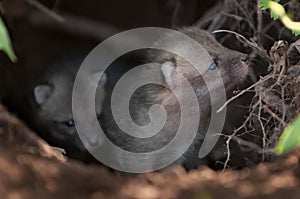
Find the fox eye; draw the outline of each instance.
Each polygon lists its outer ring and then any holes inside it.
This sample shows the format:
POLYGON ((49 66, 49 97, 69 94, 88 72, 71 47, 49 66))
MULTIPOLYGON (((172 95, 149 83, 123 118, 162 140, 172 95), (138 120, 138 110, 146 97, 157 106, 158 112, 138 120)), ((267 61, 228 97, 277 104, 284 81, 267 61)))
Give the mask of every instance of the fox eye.
POLYGON ((221 64, 221 60, 217 57, 216 56, 213 60, 213 63, 209 66, 209 70, 216 70, 221 64))
POLYGON ((209 70, 216 70, 217 69, 217 65, 214 61, 209 67, 209 70))
POLYGON ((64 124, 66 127, 70 128, 75 126, 75 122, 72 118, 72 120, 65 121, 64 124))

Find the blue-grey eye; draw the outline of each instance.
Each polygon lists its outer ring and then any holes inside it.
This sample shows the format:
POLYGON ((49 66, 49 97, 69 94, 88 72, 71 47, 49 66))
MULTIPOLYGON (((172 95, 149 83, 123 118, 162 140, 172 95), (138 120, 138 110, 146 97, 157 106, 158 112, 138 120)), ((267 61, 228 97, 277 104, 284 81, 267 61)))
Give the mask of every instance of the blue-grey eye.
POLYGON ((65 122, 64 123, 65 126, 70 128, 75 126, 75 121, 73 119, 65 122))
POLYGON ((217 69, 217 65, 214 61, 209 67, 209 70, 216 70, 217 69))

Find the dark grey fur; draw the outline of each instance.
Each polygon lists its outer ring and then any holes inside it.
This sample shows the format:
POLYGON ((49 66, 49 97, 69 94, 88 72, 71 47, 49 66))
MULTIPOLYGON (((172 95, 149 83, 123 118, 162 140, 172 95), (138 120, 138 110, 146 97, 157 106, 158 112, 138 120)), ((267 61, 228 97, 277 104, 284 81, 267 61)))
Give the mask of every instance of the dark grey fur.
MULTIPOLYGON (((175 96, 165 87, 151 84, 142 87, 135 92, 131 99, 130 110, 132 118, 138 125, 147 125, 150 121, 148 113, 150 107, 154 104, 160 104, 164 106, 168 116, 167 121, 163 129, 156 135, 150 138, 139 139, 129 136, 120 130, 112 118, 112 114, 109 109, 105 110, 104 119, 104 125, 107 130, 107 136, 117 145, 126 150, 134 152, 144 152, 157 150, 169 143, 177 131, 180 119, 180 108, 175 96)), ((188 169, 193 168, 202 163, 197 156, 210 118, 210 97, 206 86, 200 75, 183 59, 170 53, 160 51, 156 52, 150 51, 148 58, 149 62, 154 62, 159 63, 161 67, 158 67, 156 72, 159 77, 162 84, 165 83, 170 87, 184 91, 185 88, 180 84, 181 80, 174 72, 175 70, 183 75, 188 79, 196 93, 200 107, 201 114, 200 123, 196 138, 191 146, 181 158, 173 163, 183 165, 188 169), (165 67, 166 64, 171 65, 171 67, 165 67)), ((228 49, 219 44, 209 32, 195 28, 184 28, 179 31, 187 35, 198 42, 218 64, 218 69, 222 75, 226 90, 228 92, 232 91, 236 85, 244 81, 248 71, 248 64, 247 56, 239 52, 228 49)), ((171 44, 173 48, 182 48, 182 44, 179 40, 177 43, 171 44)), ((140 75, 146 78, 149 73, 146 68, 140 75)), ((125 159, 120 158, 120 165, 124 164, 125 159)), ((204 63, 207 68, 213 63, 204 63)), ((214 81, 213 76, 210 76, 209 81, 214 81)), ((198 54, 200 58, 205 55, 198 54)), ((208 71, 207 75, 214 71, 208 71)), ((191 110, 194 108, 191 104, 191 110)), ((107 100, 110 104, 110 99, 107 100)), ((214 85, 217 87, 220 85, 214 85)))
MULTIPOLYGON (((31 118, 31 125, 35 127, 42 136, 53 145, 66 149, 69 155, 73 156, 73 152, 85 151, 85 148, 81 142, 85 142, 85 145, 92 147, 98 143, 98 139, 97 136, 91 137, 86 137, 80 140, 75 127, 72 112, 72 92, 75 79, 78 70, 84 57, 85 56, 76 55, 71 57, 67 57, 59 61, 47 70, 43 72, 43 74, 31 89, 30 104, 31 118)), ((104 74, 98 86, 96 101, 97 114, 100 115, 102 110, 102 104, 105 94, 104 86, 106 79, 104 74)), ((89 76, 87 84, 98 84, 95 77, 104 71, 97 71, 89 76)))

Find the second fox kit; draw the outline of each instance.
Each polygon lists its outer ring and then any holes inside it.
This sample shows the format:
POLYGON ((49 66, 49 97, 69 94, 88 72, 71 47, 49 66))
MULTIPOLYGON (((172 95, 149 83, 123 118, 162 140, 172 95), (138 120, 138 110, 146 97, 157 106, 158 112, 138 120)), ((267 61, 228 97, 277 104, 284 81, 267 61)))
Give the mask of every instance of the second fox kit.
MULTIPOLYGON (((72 90, 77 72, 85 56, 78 55, 70 57, 66 57, 47 69, 43 74, 35 83, 31 88, 30 101, 30 109, 31 113, 30 122, 43 138, 50 142, 53 145, 65 149, 70 156, 75 151, 85 151, 85 147, 81 142, 85 142, 85 146, 91 146, 92 147, 97 144, 99 140, 96 135, 80 139, 76 130, 72 112, 72 90)), ((99 83, 95 80, 97 75, 101 75, 104 71, 96 71, 95 73, 91 73, 89 77, 87 77, 87 84, 98 84, 97 97, 96 111, 99 116, 102 110, 102 102, 105 96, 105 92, 104 85, 106 81, 106 75, 104 74, 99 83)))

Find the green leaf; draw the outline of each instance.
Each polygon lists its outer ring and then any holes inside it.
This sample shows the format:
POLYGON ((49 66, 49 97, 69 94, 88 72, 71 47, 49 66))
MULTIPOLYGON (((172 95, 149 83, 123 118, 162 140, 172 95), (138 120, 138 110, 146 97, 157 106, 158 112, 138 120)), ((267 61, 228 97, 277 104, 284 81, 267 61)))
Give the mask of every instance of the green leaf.
POLYGON ((5 25, 4 24, 1 18, 0 19, 0 50, 4 51, 8 56, 11 60, 12 62, 16 62, 17 60, 17 58, 12 48, 12 47, 9 35, 5 25))
POLYGON ((271 18, 274 20, 280 19, 279 18, 280 16, 275 13, 275 12, 271 10, 270 13, 271 18))
POLYGON ((268 6, 270 0, 260 0, 259 5, 258 5, 261 10, 265 10, 269 8, 269 4, 268 6))
POLYGON ((300 146, 300 114, 295 120, 286 127, 282 134, 276 147, 275 146, 275 151, 277 154, 281 154, 289 152, 294 149, 298 146, 300 146))
MULTIPOLYGON (((261 10, 264 10, 269 9, 269 1, 271 0, 260 0, 259 5, 258 5, 261 10)), ((281 0, 274 0, 274 2, 278 2, 281 0)))
POLYGON ((300 31, 296 30, 292 30, 292 32, 295 36, 299 36, 300 35, 300 31))

